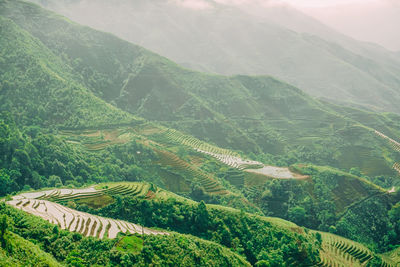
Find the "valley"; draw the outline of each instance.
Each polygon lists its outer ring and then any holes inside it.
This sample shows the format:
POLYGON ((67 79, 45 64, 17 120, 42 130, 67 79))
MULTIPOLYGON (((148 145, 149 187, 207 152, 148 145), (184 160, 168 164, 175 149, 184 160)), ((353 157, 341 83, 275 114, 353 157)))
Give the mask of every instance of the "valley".
MULTIPOLYGON (((400 265, 400 118, 397 108, 397 62, 384 52, 324 31, 330 40, 289 31, 278 25, 266 24, 266 30, 275 29, 277 36, 284 36, 309 48, 318 47, 322 61, 335 61, 338 65, 326 64, 333 73, 346 71, 354 82, 349 92, 349 80, 345 78, 341 100, 311 95, 319 86, 304 90, 304 84, 270 71, 275 77, 251 70, 230 76, 191 70, 145 48, 114 36, 79 24, 35 4, 20 0, 0 0, 0 266, 328 266, 365 266, 396 267, 400 265), (363 95, 373 91, 374 99, 354 99, 363 84, 368 84, 363 95), (344 49, 331 43, 339 42, 344 49)), ((294 58, 293 69, 304 67, 304 53, 294 58)), ((322 77, 323 83, 335 86, 341 83, 322 77)), ((222 54, 218 60, 229 62, 222 54)))

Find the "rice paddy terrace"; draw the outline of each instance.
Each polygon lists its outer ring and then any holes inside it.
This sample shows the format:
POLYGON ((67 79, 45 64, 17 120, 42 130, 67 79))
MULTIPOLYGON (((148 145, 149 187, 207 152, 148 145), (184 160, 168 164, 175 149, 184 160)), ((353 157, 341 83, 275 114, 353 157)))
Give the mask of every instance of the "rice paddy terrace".
POLYGON ((84 189, 56 189, 30 193, 23 193, 13 197, 14 198, 6 203, 28 213, 38 216, 52 223, 57 225, 62 229, 80 233, 85 236, 89 236, 101 238, 115 238, 119 232, 134 234, 134 233, 145 234, 152 234, 156 235, 161 234, 170 234, 162 231, 149 229, 133 223, 94 215, 72 209, 60 204, 69 201, 77 201, 78 203, 83 200, 98 200, 102 201, 104 196, 120 195, 139 196, 150 198, 154 192, 150 190, 151 185, 140 183, 128 183, 130 184, 119 183, 109 188, 101 189, 96 189, 92 187, 84 189))
POLYGON ((320 257, 321 261, 319 266, 334 267, 362 266, 366 266, 374 257, 379 257, 382 261, 380 267, 396 267, 400 265, 400 261, 394 257, 389 257, 385 255, 377 255, 372 252, 367 248, 361 244, 339 236, 328 233, 320 232, 322 239, 322 246, 320 250, 320 257))
MULTIPOLYGON (((189 192, 193 182, 201 186, 205 192, 211 195, 232 195, 232 192, 223 186, 216 176, 199 169, 199 167, 184 160, 171 151, 163 144, 154 141, 146 136, 143 136, 137 129, 143 130, 145 128, 141 125, 133 129, 129 127, 115 129, 68 131, 63 131, 59 134, 66 139, 66 142, 82 145, 90 151, 97 152, 111 145, 122 144, 134 139, 137 142, 151 149, 157 154, 159 159, 157 161, 153 161, 153 165, 162 167, 158 171, 160 176, 164 182, 164 185, 167 189, 177 193, 185 193, 189 192)), ((154 128, 153 131, 147 131, 146 134, 150 134, 154 133, 154 128)), ((66 200, 70 196, 64 196, 66 200)), ((156 127, 155 131, 160 131, 156 127)))
POLYGON ((108 146, 118 144, 122 144, 126 143, 132 139, 132 130, 128 127, 121 128, 108 129, 94 130, 86 130, 76 131, 66 130, 60 131, 60 135, 66 137, 68 143, 79 143, 86 147, 90 151, 97 151, 105 148, 108 146))
MULTIPOLYGON (((114 144, 122 144, 134 139, 138 142, 152 149, 158 155, 159 160, 153 164, 159 164, 167 169, 162 170, 160 175, 164 178, 164 186, 170 190, 178 193, 180 192, 184 193, 190 190, 193 181, 203 188, 206 193, 213 195, 231 195, 231 190, 227 189, 215 175, 200 169, 201 163, 197 166, 191 160, 187 161, 176 155, 177 148, 184 146, 192 151, 197 152, 200 162, 205 160, 207 155, 221 163, 233 169, 243 172, 251 174, 249 177, 256 175, 260 176, 264 179, 272 178, 283 179, 303 179, 308 177, 293 172, 286 168, 265 165, 260 162, 241 158, 239 154, 233 151, 215 146, 175 130, 149 123, 135 126, 136 127, 124 127, 115 129, 64 131, 59 133, 70 143, 79 143, 91 151, 98 151, 114 144), (175 185, 170 185, 172 181, 175 185)), ((230 175, 228 181, 239 189, 243 187, 244 182, 243 174, 236 177, 230 175)))
MULTIPOLYGON (((35 192, 23 193, 13 197, 14 198, 6 203, 26 212, 42 218, 58 226, 62 229, 80 233, 85 236, 90 236, 98 238, 116 238, 119 232, 131 234, 136 233, 150 235, 168 235, 168 232, 146 228, 130 222, 98 216, 72 209, 61 204, 70 201, 74 201, 79 202, 83 200, 97 199, 101 201, 105 195, 111 196, 118 195, 122 195, 136 197, 142 197, 146 199, 167 199, 172 196, 193 206, 197 203, 164 190, 156 188, 150 184, 133 182, 121 182, 119 183, 108 183, 82 189, 54 189, 35 192)), ((361 244, 336 235, 317 231, 311 231, 314 233, 320 233, 322 244, 320 251, 320 262, 318 266, 336 267, 341 266, 345 267, 350 266, 366 266, 374 257, 379 257, 382 261, 381 267, 395 267, 399 266, 400 262, 398 255, 398 251, 393 251, 384 255, 377 255, 361 244)), ((285 228, 294 229, 293 231, 304 231, 293 223, 281 219, 268 217, 260 217, 266 220, 285 228)), ((209 205, 211 209, 235 210, 227 207, 215 205, 209 205)))
POLYGON ((221 195, 226 195, 230 193, 230 192, 226 190, 216 178, 211 175, 201 171, 195 166, 191 165, 174 154, 166 151, 156 150, 157 153, 160 157, 160 162, 165 166, 171 166, 180 171, 181 174, 185 177, 193 177, 193 180, 199 183, 203 187, 206 192, 210 194, 221 195))
POLYGON ((261 162, 245 159, 244 159, 237 153, 230 150, 217 147, 200 140, 192 136, 186 135, 178 131, 171 129, 167 129, 161 133, 166 142, 184 145, 200 153, 208 155, 229 166, 229 167, 248 172, 251 172, 267 176, 268 177, 280 179, 303 179, 307 177, 292 172, 289 168, 285 168, 265 165, 261 162))
POLYGON ((382 258, 386 261, 390 261, 398 264, 395 266, 400 266, 400 247, 398 247, 398 248, 391 251, 382 255, 382 258))
MULTIPOLYGON (((400 143, 393 139, 376 130, 374 130, 375 134, 385 139, 389 142, 391 146, 395 151, 400 152, 400 143)), ((400 163, 397 163, 397 162, 393 164, 392 168, 400 174, 400 163)))

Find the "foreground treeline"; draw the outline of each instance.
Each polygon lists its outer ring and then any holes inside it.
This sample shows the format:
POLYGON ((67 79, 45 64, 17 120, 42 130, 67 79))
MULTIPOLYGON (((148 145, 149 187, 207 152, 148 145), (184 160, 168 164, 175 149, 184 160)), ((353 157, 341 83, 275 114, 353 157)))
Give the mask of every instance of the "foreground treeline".
POLYGON ((261 266, 278 266, 288 264, 299 266, 309 266, 318 262, 318 250, 321 241, 317 236, 308 233, 294 224, 285 225, 286 222, 278 219, 274 222, 270 222, 261 217, 219 207, 212 208, 208 207, 202 202, 195 204, 177 200, 175 198, 148 200, 141 198, 133 198, 129 196, 116 196, 116 202, 98 210, 91 209, 84 204, 77 208, 98 215, 132 221, 139 220, 145 226, 162 228, 193 235, 221 244, 246 257, 249 262, 261 266))
POLYGON ((92 266, 96 265, 105 266, 147 266, 151 265, 156 266, 250 266, 247 261, 235 253, 213 242, 209 242, 189 235, 173 234, 166 236, 153 235, 142 237, 138 236, 133 240, 139 240, 142 244, 132 249, 120 245, 126 237, 122 235, 115 239, 101 239, 84 237, 80 234, 61 230, 56 226, 41 219, 0 203, 0 236, 1 240, 0 257, 0 266, 57 266, 61 265, 74 266, 92 266))

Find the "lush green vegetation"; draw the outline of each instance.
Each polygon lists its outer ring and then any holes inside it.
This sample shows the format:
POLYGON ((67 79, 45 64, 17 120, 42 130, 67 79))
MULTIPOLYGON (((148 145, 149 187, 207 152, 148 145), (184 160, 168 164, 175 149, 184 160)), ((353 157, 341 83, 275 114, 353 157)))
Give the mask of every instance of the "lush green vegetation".
POLYGON ((307 234, 300 228, 294 225, 292 230, 276 223, 272 223, 256 216, 252 216, 243 212, 216 207, 207 207, 204 202, 196 203, 189 202, 171 197, 146 199, 129 196, 116 197, 116 202, 97 210, 91 209, 85 205, 78 205, 77 208, 95 214, 132 221, 140 219, 140 222, 146 226, 154 226, 193 235, 219 243, 245 256, 251 264, 261 261, 269 262, 273 266, 280 265, 284 262, 304 266, 317 262, 318 256, 318 243, 313 236, 307 234), (122 212, 128 210, 130 212, 122 212))
MULTIPOLYGON (((381 251, 386 251, 400 245, 399 241, 400 233, 396 223, 397 218, 395 214, 396 204, 400 199, 400 193, 390 193, 363 178, 327 167, 305 166, 296 166, 297 170, 312 177, 305 181, 281 180, 264 180, 262 184, 254 186, 252 191, 245 187, 243 189, 245 196, 252 202, 257 204, 266 215, 284 218, 306 227, 339 234, 346 237, 363 243, 374 249, 381 251)), ((248 183, 257 177, 246 177, 248 183)))
POLYGON ((400 155, 389 142, 375 133, 374 128, 394 139, 400 135, 399 116, 392 114, 378 114, 326 103, 313 99, 294 87, 270 77, 224 76, 204 74, 184 69, 165 59, 113 36, 80 26, 31 4, 20 1, 0 0, 0 174, 0 196, 47 187, 77 187, 101 182, 101 193, 79 197, 51 195, 47 199, 94 213, 179 232, 169 236, 120 236, 114 240, 99 240, 67 232, 0 203, 4 221, 0 220, 1 259, 10 264, 87 265, 205 265, 222 266, 251 264, 260 266, 309 265, 334 258, 340 262, 342 252, 349 253, 348 259, 355 262, 379 261, 373 252, 394 251, 400 244, 400 193, 388 191, 399 184, 398 174, 391 167, 400 160, 400 155), (217 153, 238 155, 272 165, 289 166, 290 170, 305 175, 303 180, 280 180, 231 168, 210 156, 197 152, 192 148, 206 148, 217 153), (301 226, 338 234, 366 245, 370 250, 357 243, 333 240, 323 253, 318 253, 323 241, 318 234, 282 220, 262 217, 257 215, 274 216, 290 220, 301 226), (200 203, 193 202, 157 189, 158 185, 200 203), (135 185, 129 184, 113 186, 113 182, 146 181, 150 183, 135 185), (242 212, 217 206, 207 206, 203 202, 239 208, 242 212), (139 115, 154 122, 145 122, 139 115), (331 167, 318 167, 313 164, 331 167))
POLYGON ((121 236, 115 239, 98 239, 84 237, 80 234, 61 230, 56 226, 38 218, 0 203, 0 212, 9 221, 5 236, 5 245, 0 251, 0 259, 5 259, 7 263, 19 264, 25 266, 31 264, 37 266, 41 264, 48 264, 48 266, 59 266, 58 262, 63 265, 74 266, 90 266, 97 265, 106 266, 110 265, 117 266, 150 266, 148 264, 168 266, 191 266, 195 265, 200 266, 242 266, 250 266, 243 258, 218 244, 200 239, 189 235, 174 234, 167 236, 146 236, 142 244, 141 253, 127 249, 121 249, 121 242, 128 242, 125 240, 136 240, 143 237, 133 237, 121 236))
MULTIPOLYGON (((36 43, 35 50, 45 50, 33 54, 48 65, 55 63, 48 67, 59 76, 80 86, 78 92, 90 92, 109 103, 133 114, 161 122, 172 128, 177 128, 206 141, 211 141, 222 147, 242 150, 247 153, 255 153, 254 157, 286 165, 298 162, 308 162, 320 165, 328 165, 348 170, 353 167, 357 167, 365 174, 372 176, 382 175, 391 176, 396 174, 391 168, 394 162, 400 161, 400 156, 392 150, 385 140, 380 140, 374 133, 371 126, 391 137, 400 136, 399 116, 395 115, 377 114, 356 109, 340 107, 315 100, 294 87, 270 77, 258 77, 240 76, 228 77, 204 74, 183 69, 172 62, 113 36, 74 24, 67 20, 34 5, 17 1, 1 0, 1 15, 15 22, 12 27, 24 38, 36 43)), ((62 109, 75 112, 82 110, 79 116, 64 114, 67 120, 62 124, 69 127, 88 127, 95 124, 108 124, 125 123, 130 117, 108 105, 98 105, 91 101, 77 102, 84 98, 78 97, 67 102, 77 104, 73 107, 62 109), (108 111, 98 109, 100 106, 110 111, 113 117, 105 116, 108 111), (85 116, 98 116, 100 111, 102 115, 98 118, 88 117, 86 122, 85 116)), ((22 98, 21 94, 17 94, 18 100, 26 106, 29 102, 35 110, 39 108, 34 98, 22 98)), ((53 101, 48 97, 41 97, 38 101, 48 100, 50 104, 41 106, 46 107, 58 102, 59 96, 53 101)), ((8 76, 1 80, 14 81, 16 73, 10 70, 8 76)), ((25 113, 20 111, 16 114, 29 114, 34 117, 35 112, 25 113)), ((13 110, 16 105, 1 105, 13 110)), ((33 84, 30 90, 43 87, 33 84)), ((63 95, 72 97, 66 90, 63 95)), ((23 81, 30 81, 34 77, 29 77, 23 81)), ((58 114, 53 109, 49 114, 58 114)), ((15 60, 10 60, 10 64, 15 64, 15 60)))
POLYGON ((13 113, 18 124, 29 125, 40 125, 50 127, 59 126, 71 128, 92 126, 135 123, 135 119, 130 115, 116 108, 96 97, 78 82, 71 69, 65 64, 38 40, 19 27, 12 21, 1 16, 0 21, 1 29, 0 51, 1 59, 0 64, 1 96, 0 100, 1 106, 1 111, 7 111, 13 113))
POLYGON ((194 235, 222 244, 243 255, 252 263, 258 265, 269 263, 273 266, 289 262, 296 265, 309 264, 308 260, 300 259, 304 256, 315 253, 314 249, 319 248, 319 264, 329 266, 337 264, 352 265, 368 264, 373 267, 376 262, 385 263, 389 266, 395 266, 396 259, 392 256, 378 255, 361 244, 339 236, 332 234, 307 230, 289 222, 273 218, 256 216, 236 210, 214 205, 206 205, 202 202, 196 203, 170 193, 159 188, 151 197, 143 197, 132 195, 117 195, 114 203, 97 210, 90 208, 86 205, 77 205, 78 209, 105 216, 115 217, 127 220, 139 220, 143 225, 160 227, 194 235), (298 247, 289 245, 295 239, 298 247), (271 246, 278 251, 271 251, 271 246), (268 247, 268 252, 263 251, 268 247), (275 255, 266 255, 271 253, 275 255))
POLYGON ((38 127, 27 127, 22 131, 16 126, 8 112, 0 117, 0 149, 1 153, 0 164, 0 180, 2 185, 0 189, 0 196, 13 192, 32 188, 36 189, 44 187, 65 186, 71 185, 78 186, 95 182, 112 181, 134 181, 148 177, 143 169, 139 166, 148 164, 156 157, 153 151, 133 141, 121 146, 111 147, 99 153, 90 153, 79 147, 71 145, 38 127), (129 151, 141 151, 141 155, 129 151))

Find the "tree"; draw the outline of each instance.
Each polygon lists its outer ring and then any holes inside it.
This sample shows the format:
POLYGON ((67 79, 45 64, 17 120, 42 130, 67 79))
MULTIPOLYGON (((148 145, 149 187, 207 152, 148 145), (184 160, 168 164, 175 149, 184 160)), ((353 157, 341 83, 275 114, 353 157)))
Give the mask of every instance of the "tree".
POLYGON ((51 175, 48 180, 48 186, 53 187, 59 187, 63 185, 60 177, 55 175, 51 175))
POLYGON ((195 220, 196 227, 199 231, 203 233, 207 231, 209 223, 210 216, 208 212, 207 208, 204 202, 205 201, 200 201, 200 203, 198 205, 194 215, 195 216, 194 220, 195 220))
POLYGON ((10 176, 6 172, 4 169, 1 169, 0 172, 0 196, 3 196, 11 192, 12 188, 11 189, 13 182, 10 176))
POLYGON ((288 214, 289 220, 295 222, 295 223, 300 225, 304 225, 305 222, 306 212, 304 208, 299 206, 294 206, 296 207, 293 207, 288 210, 288 214))
POLYGON ((5 234, 8 227, 8 219, 7 215, 2 215, 0 218, 0 239, 2 247, 5 248, 6 245, 5 234))

